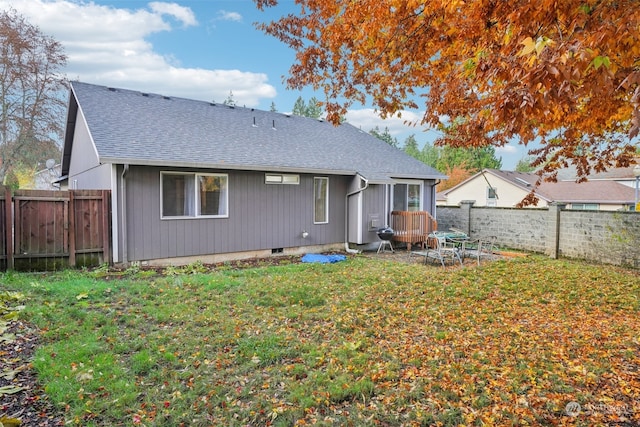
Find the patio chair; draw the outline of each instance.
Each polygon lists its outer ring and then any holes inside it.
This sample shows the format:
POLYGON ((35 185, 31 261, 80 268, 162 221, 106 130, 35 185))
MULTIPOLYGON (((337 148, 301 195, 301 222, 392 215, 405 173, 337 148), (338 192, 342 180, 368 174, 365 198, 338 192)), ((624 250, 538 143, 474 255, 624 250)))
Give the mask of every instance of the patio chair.
POLYGON ((463 241, 461 243, 461 258, 475 258, 477 262, 477 265, 480 265, 482 257, 488 260, 496 258, 494 253, 495 245, 495 236, 483 239, 475 239, 463 241))
POLYGON ((441 263, 442 267, 445 267, 445 261, 450 259, 453 266, 457 260, 461 266, 462 264, 462 259, 460 255, 460 249, 451 243, 447 242, 445 237, 432 234, 430 234, 428 240, 432 247, 425 245, 422 250, 416 251, 410 251, 409 256, 417 255, 425 257, 425 265, 429 259, 437 260, 441 263))

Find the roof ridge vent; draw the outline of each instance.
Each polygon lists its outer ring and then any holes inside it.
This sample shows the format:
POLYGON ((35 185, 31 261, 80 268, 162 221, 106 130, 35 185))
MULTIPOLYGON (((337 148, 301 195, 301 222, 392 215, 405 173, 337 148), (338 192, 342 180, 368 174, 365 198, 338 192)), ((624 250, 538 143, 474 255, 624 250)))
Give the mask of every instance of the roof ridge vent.
POLYGON ((519 177, 515 177, 514 179, 520 183, 525 185, 525 186, 529 187, 532 185, 529 182, 519 177))
POLYGON ((107 90, 112 92, 116 92, 117 90, 116 88, 112 87, 108 87, 107 90))
POLYGON ((150 96, 149 93, 141 93, 141 95, 145 97, 149 97, 150 96))
POLYGON ((163 99, 167 100, 171 100, 171 97, 167 96, 163 96, 163 99))

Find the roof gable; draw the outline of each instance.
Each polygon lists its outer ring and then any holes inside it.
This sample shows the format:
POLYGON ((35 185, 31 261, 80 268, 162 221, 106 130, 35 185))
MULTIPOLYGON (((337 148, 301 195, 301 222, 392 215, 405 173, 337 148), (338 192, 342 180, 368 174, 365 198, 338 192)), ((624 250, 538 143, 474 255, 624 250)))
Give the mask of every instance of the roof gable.
MULTIPOLYGON (((336 126, 321 120, 254 109, 157 95, 76 82, 72 82, 72 97, 69 114, 74 113, 74 103, 86 122, 102 163, 117 163, 213 168, 292 171, 334 174, 358 174, 379 179, 386 177, 400 178, 443 179, 443 174, 367 133, 348 124, 336 126)), ((65 140, 65 154, 73 140, 68 131, 65 140)))

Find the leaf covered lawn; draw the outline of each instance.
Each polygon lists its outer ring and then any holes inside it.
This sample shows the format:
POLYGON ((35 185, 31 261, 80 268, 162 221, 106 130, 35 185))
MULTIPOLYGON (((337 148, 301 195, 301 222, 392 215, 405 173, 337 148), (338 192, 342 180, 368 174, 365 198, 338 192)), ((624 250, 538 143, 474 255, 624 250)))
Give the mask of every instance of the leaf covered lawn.
POLYGON ((132 276, 110 281, 85 272, 66 272, 47 275, 6 274, 2 279, 11 290, 22 292, 28 298, 22 315, 42 328, 44 343, 33 361, 46 391, 72 425, 210 426, 272 426, 333 425, 376 426, 464 425, 637 425, 640 421, 640 278, 637 271, 532 257, 452 270, 357 257, 332 265, 293 264, 285 266, 147 277, 132 276))

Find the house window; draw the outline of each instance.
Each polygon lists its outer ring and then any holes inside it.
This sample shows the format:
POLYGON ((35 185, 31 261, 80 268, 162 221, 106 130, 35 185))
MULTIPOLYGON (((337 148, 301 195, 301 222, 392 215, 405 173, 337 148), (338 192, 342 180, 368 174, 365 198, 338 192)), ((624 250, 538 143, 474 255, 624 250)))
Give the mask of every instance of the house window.
POLYGON ((283 184, 298 185, 300 181, 299 179, 299 175, 295 174, 273 174, 267 173, 269 174, 265 174, 265 184, 283 184))
POLYGON ((394 185, 393 190, 393 210, 400 211, 420 211, 422 207, 422 185, 417 183, 399 183, 394 185))
POLYGON ((314 223, 328 223, 328 177, 314 177, 314 223))
POLYGON ((228 217, 228 176, 224 174, 190 174, 163 172, 161 176, 161 191, 162 197, 161 202, 162 218, 207 217, 228 217))
POLYGON ((599 210, 599 204, 593 203, 574 203, 570 206, 572 210, 599 210))
POLYGON ((497 189, 493 187, 487 187, 487 201, 486 206, 490 207, 494 207, 497 206, 497 189))

